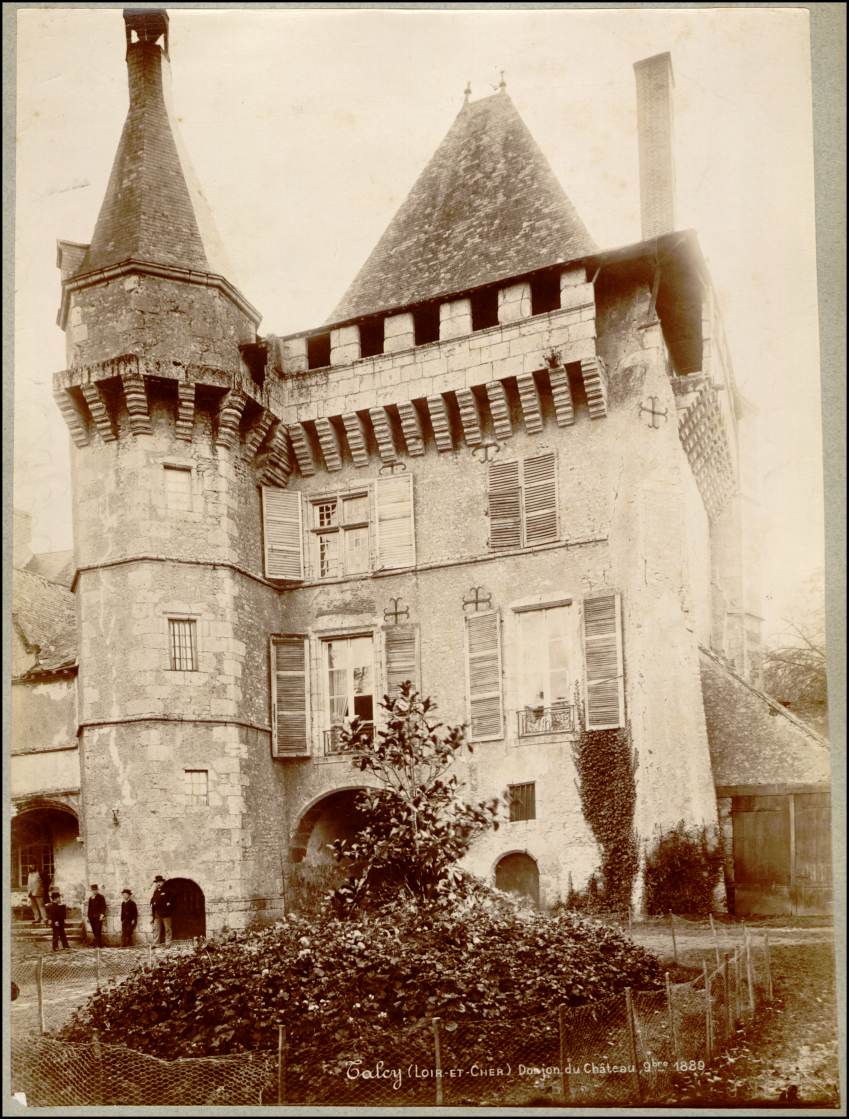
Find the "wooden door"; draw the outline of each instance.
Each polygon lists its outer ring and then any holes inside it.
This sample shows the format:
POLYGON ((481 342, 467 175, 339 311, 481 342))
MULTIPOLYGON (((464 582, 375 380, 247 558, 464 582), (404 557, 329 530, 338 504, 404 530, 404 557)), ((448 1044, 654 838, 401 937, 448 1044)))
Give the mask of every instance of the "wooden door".
POLYGON ((496 888, 508 892, 512 892, 531 899, 535 905, 539 906, 539 875, 537 863, 531 856, 523 853, 514 853, 506 856, 500 860, 496 867, 496 888))
POLYGON ((734 876, 734 910, 736 915, 753 914, 778 914, 791 912, 790 886, 791 882, 791 827, 789 797, 785 795, 737 796, 732 801, 734 876))
POLYGON ((177 878, 168 880, 166 885, 173 901, 172 920, 173 936, 175 940, 183 940, 205 935, 205 901, 203 892, 195 882, 188 879, 177 878))
POLYGON ((794 913, 815 915, 831 913, 833 906, 832 883, 831 814, 829 793, 793 793, 791 806, 794 825, 793 874, 791 885, 791 900, 794 913))

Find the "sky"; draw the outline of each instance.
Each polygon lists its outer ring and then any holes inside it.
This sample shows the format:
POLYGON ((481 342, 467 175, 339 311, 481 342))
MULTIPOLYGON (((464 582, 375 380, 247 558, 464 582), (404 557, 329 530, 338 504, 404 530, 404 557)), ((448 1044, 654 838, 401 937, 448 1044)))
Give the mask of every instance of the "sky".
MULTIPOLYGON (((739 387, 759 412, 744 435, 759 449, 746 488, 759 493, 764 513, 760 536, 766 632, 774 631, 801 584, 823 563, 822 471, 808 13, 788 8, 458 10, 169 8, 173 103, 184 143, 215 217, 238 286, 263 315, 262 332, 282 334, 324 322, 458 114, 468 80, 474 99, 494 92, 504 70, 509 94, 601 249, 640 241, 634 61, 670 50, 675 76, 675 144, 678 228, 696 228, 718 294, 739 387)), ((121 11, 119 7, 18 9, 15 322, 14 505, 32 512, 34 551, 71 547, 68 437, 50 391, 52 374, 65 366, 64 339, 55 322, 61 288, 55 266, 56 240, 90 241, 128 104, 121 11)))

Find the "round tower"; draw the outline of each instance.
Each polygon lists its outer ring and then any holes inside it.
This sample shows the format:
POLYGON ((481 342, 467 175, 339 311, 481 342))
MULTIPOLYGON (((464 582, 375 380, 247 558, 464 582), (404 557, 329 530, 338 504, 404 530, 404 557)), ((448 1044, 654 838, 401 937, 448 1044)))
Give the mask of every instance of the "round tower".
POLYGON ((161 9, 124 11, 130 105, 91 245, 60 242, 58 264, 63 278, 59 325, 66 332, 68 368, 55 376, 54 395, 71 431, 76 581, 79 627, 79 739, 87 873, 107 895, 114 928, 121 889, 128 885, 144 901, 155 873, 172 882, 177 905, 175 934, 191 935, 225 925, 238 926, 281 906, 279 778, 270 759, 268 698, 268 622, 278 610, 278 591, 262 577, 260 484, 287 484, 287 438, 271 398, 257 313, 227 277, 208 214, 178 139, 168 107, 168 15, 161 9))

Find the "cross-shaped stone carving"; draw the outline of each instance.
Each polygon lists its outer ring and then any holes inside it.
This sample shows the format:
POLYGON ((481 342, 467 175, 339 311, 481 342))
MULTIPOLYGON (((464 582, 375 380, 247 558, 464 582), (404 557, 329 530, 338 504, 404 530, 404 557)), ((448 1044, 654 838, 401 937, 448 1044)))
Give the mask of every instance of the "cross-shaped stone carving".
POLYGON ((402 599, 399 597, 395 598, 391 598, 392 609, 388 608, 384 610, 384 620, 387 624, 396 625, 409 618, 409 609, 401 606, 402 599))
POLYGON ((668 410, 658 410, 658 397, 653 395, 649 397, 652 406, 647 407, 643 404, 640 405, 640 413, 649 413, 649 426, 655 429, 659 428, 660 424, 656 421, 661 418, 665 421, 668 417, 668 410))
POLYGON ((395 462, 387 463, 380 467, 379 471, 379 475, 392 475, 405 472, 407 468, 405 463, 396 460, 395 462))
POLYGON ((485 463, 490 461, 496 454, 500 452, 501 446, 496 442, 486 442, 477 446, 472 449, 472 453, 476 459, 485 463))
POLYGON ((470 608, 477 612, 482 609, 487 609, 491 606, 492 600, 492 595, 481 586, 472 586, 463 599, 463 607, 465 611, 470 608))

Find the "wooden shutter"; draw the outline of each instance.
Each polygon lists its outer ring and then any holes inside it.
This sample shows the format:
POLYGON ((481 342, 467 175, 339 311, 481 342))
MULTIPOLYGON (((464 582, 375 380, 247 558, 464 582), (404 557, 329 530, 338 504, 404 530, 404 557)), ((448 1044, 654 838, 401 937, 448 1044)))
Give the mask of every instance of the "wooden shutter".
POLYGON ((617 728, 624 725, 624 681, 621 624, 621 601, 618 593, 584 599, 583 616, 586 704, 586 726, 588 730, 617 728))
POLYGON ((467 679, 469 705, 470 739, 476 741, 502 738, 503 733, 502 718, 501 664, 500 645, 500 617, 496 611, 467 616, 466 621, 467 679))
POLYGON ((524 460, 524 488, 523 486, 525 544, 529 546, 558 539, 558 511, 556 457, 554 453, 548 453, 524 460))
POLYGON ((416 558, 413 501, 413 479, 409 473, 378 479, 375 484, 378 568, 397 568, 414 566, 416 558))
POLYGON ((272 579, 303 580, 303 540, 301 494, 292 491, 263 486, 262 492, 265 569, 266 577, 272 579))
POLYGON ((418 658, 418 626, 411 624, 386 627, 384 634, 385 659, 386 673, 386 690, 391 696, 404 681, 411 681, 415 690, 420 690, 418 658))
POLYGON ((522 546, 521 523, 521 498, 519 474, 520 465, 518 461, 511 462, 491 462, 489 466, 488 487, 490 529, 490 546, 493 551, 522 546))
POLYGON ((309 754, 308 724, 309 706, 307 664, 307 639, 302 635, 272 636, 271 643, 272 690, 272 755, 277 757, 309 754))

